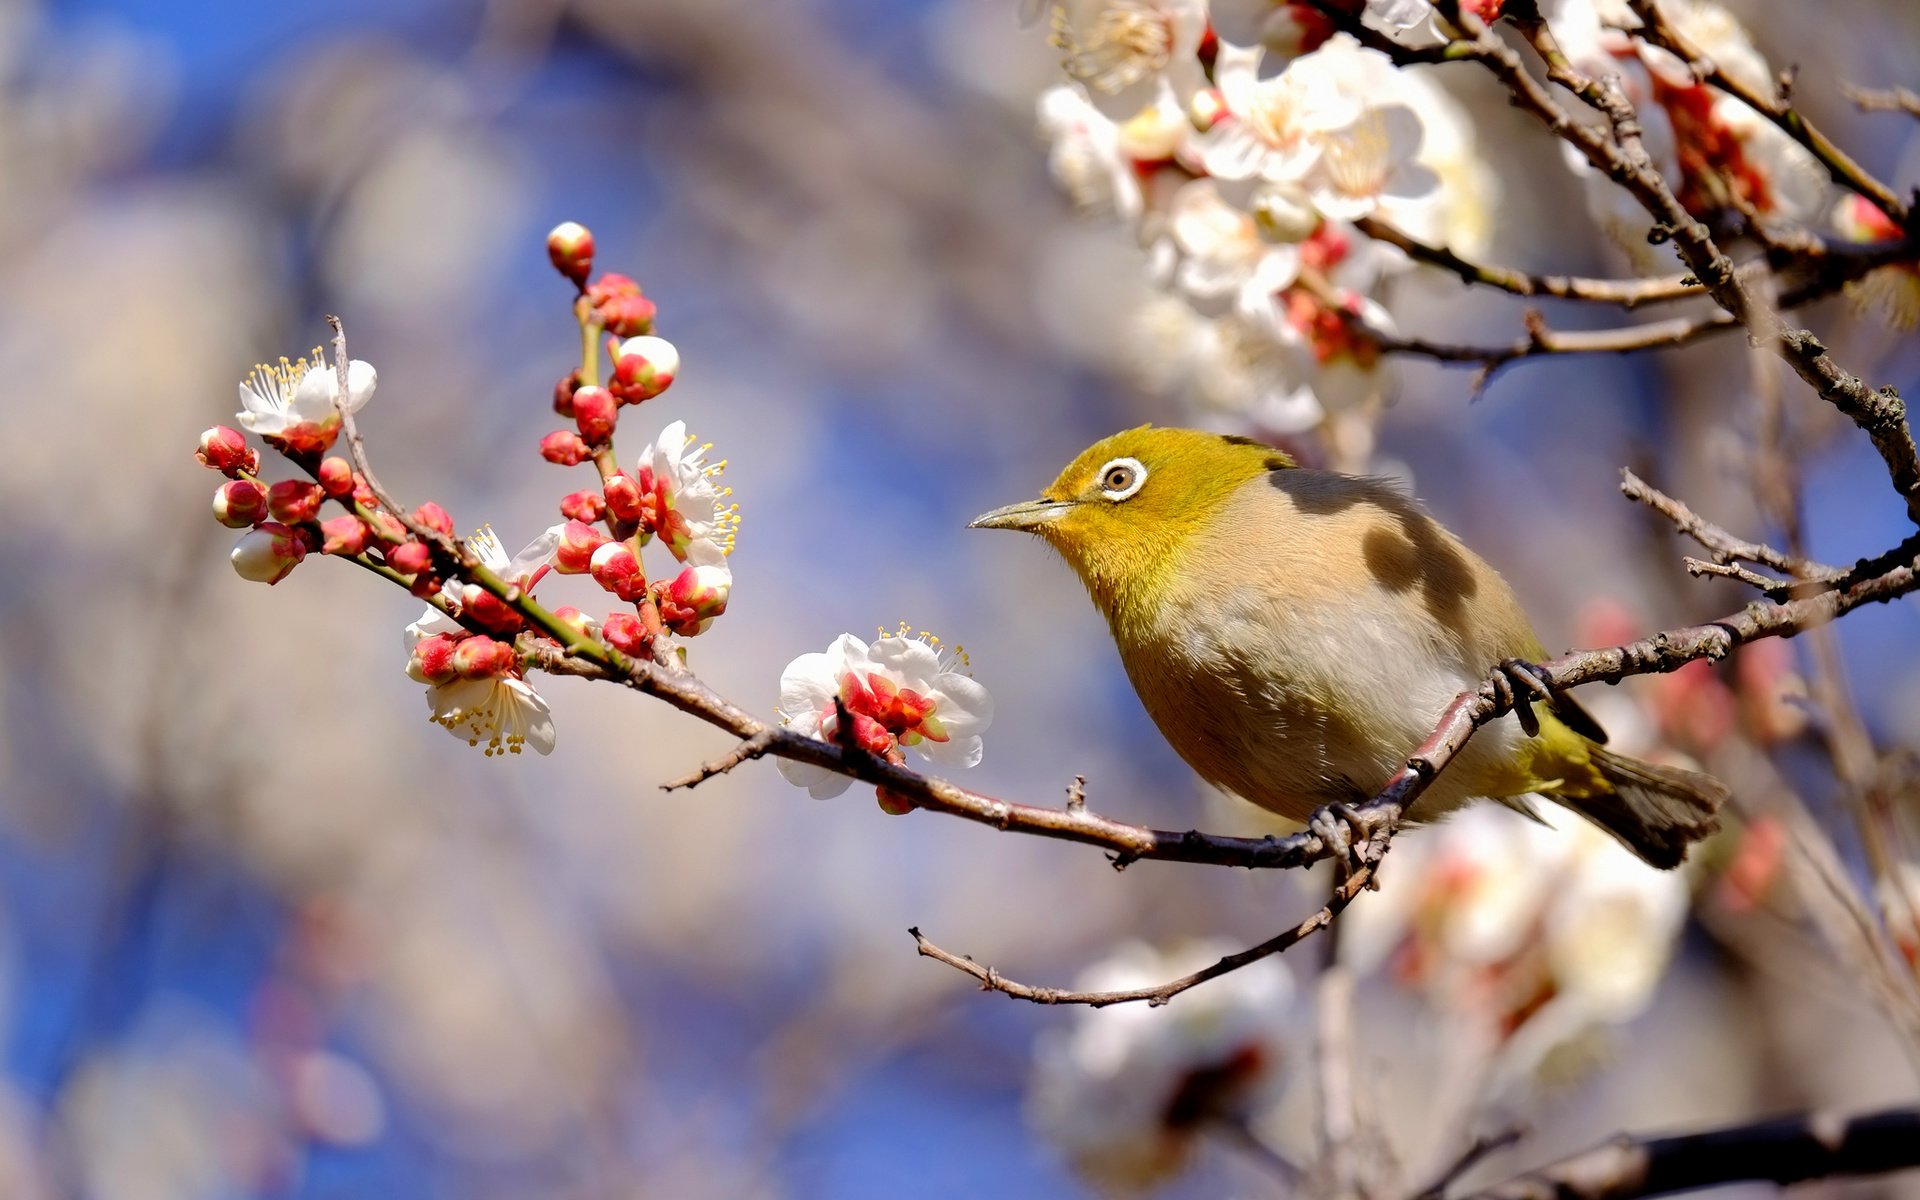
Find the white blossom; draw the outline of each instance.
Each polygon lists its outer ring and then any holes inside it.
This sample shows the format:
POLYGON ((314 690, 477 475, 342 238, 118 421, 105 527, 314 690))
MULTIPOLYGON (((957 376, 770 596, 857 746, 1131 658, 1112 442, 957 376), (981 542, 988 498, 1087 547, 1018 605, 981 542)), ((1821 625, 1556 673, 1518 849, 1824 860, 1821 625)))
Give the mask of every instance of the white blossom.
MULTIPOLYGON (((304 428, 331 430, 341 420, 334 404, 338 381, 334 369, 326 364, 318 347, 307 358, 257 365, 237 389, 241 406, 236 418, 245 429, 265 437, 285 437, 304 428)), ((346 408, 355 414, 370 400, 377 382, 377 371, 366 361, 353 360, 349 363, 346 408)))
POLYGON ((1062 54, 1062 67, 1071 78, 1085 86, 1095 108, 1116 121, 1125 120, 1153 101, 1162 81, 1173 88, 1181 104, 1205 82, 1196 55, 1207 27, 1207 0, 1057 0, 1052 7, 1052 39, 1062 54))

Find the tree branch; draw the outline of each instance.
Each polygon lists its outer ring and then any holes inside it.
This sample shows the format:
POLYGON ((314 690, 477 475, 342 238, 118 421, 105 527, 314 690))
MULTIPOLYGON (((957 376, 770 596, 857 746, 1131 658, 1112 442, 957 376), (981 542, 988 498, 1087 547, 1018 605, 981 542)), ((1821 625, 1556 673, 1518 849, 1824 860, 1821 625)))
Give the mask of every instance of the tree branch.
POLYGON ((1603 279, 1527 273, 1509 268, 1475 263, 1446 248, 1422 242, 1378 217, 1362 217, 1354 226, 1371 238, 1395 246, 1418 261, 1453 273, 1467 283, 1490 287, 1521 296, 1540 296, 1610 303, 1626 308, 1700 295, 1705 289, 1689 275, 1681 274, 1645 279, 1603 279))
POLYGON ((1882 111, 1901 112, 1920 119, 1920 95, 1905 88, 1869 89, 1843 84, 1842 88, 1847 97, 1860 109, 1867 112, 1882 111))
POLYGON ((1777 126, 1821 163, 1835 183, 1868 199, 1899 227, 1906 228, 1911 213, 1888 186, 1867 172, 1794 108, 1784 95, 1762 95, 1746 83, 1727 74, 1720 66, 1709 59, 1665 18, 1655 0, 1629 0, 1629 8, 1643 22, 1640 37, 1679 56, 1696 78, 1732 96, 1777 126))
POLYGON ((1900 1108, 1849 1118, 1817 1113, 1690 1134, 1651 1138, 1622 1136, 1587 1151, 1475 1194, 1475 1200, 1626 1200, 1736 1182, 1757 1181, 1786 1185, 1829 1176, 1875 1174, 1920 1167, 1920 1109, 1900 1108))

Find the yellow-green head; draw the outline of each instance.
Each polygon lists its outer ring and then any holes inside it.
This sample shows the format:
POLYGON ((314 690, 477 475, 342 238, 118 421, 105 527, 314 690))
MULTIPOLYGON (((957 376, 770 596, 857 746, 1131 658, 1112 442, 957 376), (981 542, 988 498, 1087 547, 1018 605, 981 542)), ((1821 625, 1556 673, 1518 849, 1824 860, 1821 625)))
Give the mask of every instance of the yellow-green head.
POLYGON ((1240 486, 1257 476, 1294 465, 1284 454, 1248 438, 1183 429, 1143 426, 1103 438, 1076 457, 1038 499, 1005 506, 974 519, 970 527, 1012 529, 1036 534, 1052 545, 1083 579, 1097 604, 1111 619, 1130 594, 1139 600, 1157 594, 1188 538, 1213 520, 1240 486))

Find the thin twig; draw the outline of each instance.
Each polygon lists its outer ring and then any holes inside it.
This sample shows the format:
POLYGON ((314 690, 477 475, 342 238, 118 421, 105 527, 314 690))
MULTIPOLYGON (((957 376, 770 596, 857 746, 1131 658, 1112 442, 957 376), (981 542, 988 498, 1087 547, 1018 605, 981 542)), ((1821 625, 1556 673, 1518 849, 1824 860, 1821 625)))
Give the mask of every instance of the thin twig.
POLYGON ((1519 296, 1540 296, 1610 303, 1627 309, 1650 303, 1675 300, 1702 294, 1704 290, 1693 277, 1683 274, 1643 279, 1604 279, 1528 273, 1508 268, 1476 263, 1447 248, 1424 243, 1378 217, 1362 217, 1354 225, 1367 236, 1397 247, 1416 260, 1453 273, 1468 283, 1490 287, 1519 296))
POLYGON ((1866 171, 1793 107, 1783 95, 1764 95, 1743 81, 1732 76, 1703 54, 1679 29, 1669 23, 1654 0, 1629 0, 1630 10, 1643 22, 1640 37, 1679 56, 1696 78, 1732 96, 1777 126, 1821 163, 1835 183, 1868 199, 1899 227, 1906 227, 1910 211, 1887 185, 1866 171))
POLYGON ((1920 1108, 1899 1108, 1851 1118, 1818 1113, 1675 1136, 1645 1138, 1623 1135, 1584 1152, 1476 1194, 1476 1200, 1626 1200, 1742 1181, 1761 1181, 1784 1185, 1830 1176, 1878 1174, 1920 1166, 1920 1108))
MULTIPOLYGON (((1100 1007, 1144 1001, 1151 1006, 1163 1005, 1182 992, 1264 958, 1282 952, 1331 923, 1371 879, 1374 867, 1371 863, 1354 871, 1335 893, 1328 904, 1297 925, 1254 947, 1225 957, 1193 973, 1161 984, 1115 991, 1078 991, 1027 984, 1005 977, 995 969, 939 947, 924 936, 917 927, 909 929, 920 955, 940 961, 978 979, 983 989, 1038 1004, 1100 1007)), ((1384 853, 1391 830, 1386 827, 1376 836, 1379 853, 1384 853)))
POLYGON ((1413 1200, 1441 1200, 1450 1187, 1488 1157, 1517 1143, 1529 1134, 1525 1126, 1515 1125, 1493 1133, 1480 1135, 1427 1185, 1414 1194, 1413 1200))
POLYGON ((768 753, 774 742, 774 729, 765 729, 739 742, 727 754, 702 764, 695 772, 660 785, 663 791, 690 789, 716 776, 727 773, 743 763, 760 758, 768 753))
POLYGON ((1336 962, 1327 966, 1318 980, 1317 997, 1321 1155, 1319 1167, 1324 1195, 1336 1200, 1354 1200, 1363 1194, 1355 1152, 1358 1121, 1354 1087, 1353 1004, 1354 981, 1350 969, 1336 962))
POLYGON ((1843 83, 1842 88, 1845 95, 1861 110, 1870 112, 1881 111, 1901 112, 1920 119, 1920 95, 1903 87, 1894 87, 1883 89, 1866 89, 1843 83))

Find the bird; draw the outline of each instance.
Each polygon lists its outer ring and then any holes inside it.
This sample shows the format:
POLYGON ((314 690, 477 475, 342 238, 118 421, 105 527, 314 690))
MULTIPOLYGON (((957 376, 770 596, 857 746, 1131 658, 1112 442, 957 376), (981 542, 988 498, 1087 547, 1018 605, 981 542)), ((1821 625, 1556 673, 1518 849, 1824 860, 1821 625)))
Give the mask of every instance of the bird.
POLYGON ((1728 789, 1710 776, 1609 751, 1599 723, 1534 665, 1546 657, 1519 600, 1500 574, 1388 480, 1299 467, 1289 456, 1250 437, 1147 425, 1111 435, 1081 452, 1037 498, 996 508, 969 525, 1038 535, 1070 565, 1107 622, 1122 663, 1147 713, 1181 757, 1208 783, 1294 821, 1325 831, 1401 770, 1456 697, 1494 678, 1520 701, 1477 733, 1409 809, 1410 822, 1434 821, 1470 802, 1492 799, 1537 817, 1533 799, 1542 796, 1591 820, 1652 867, 1674 869, 1692 844, 1713 832, 1728 789))

